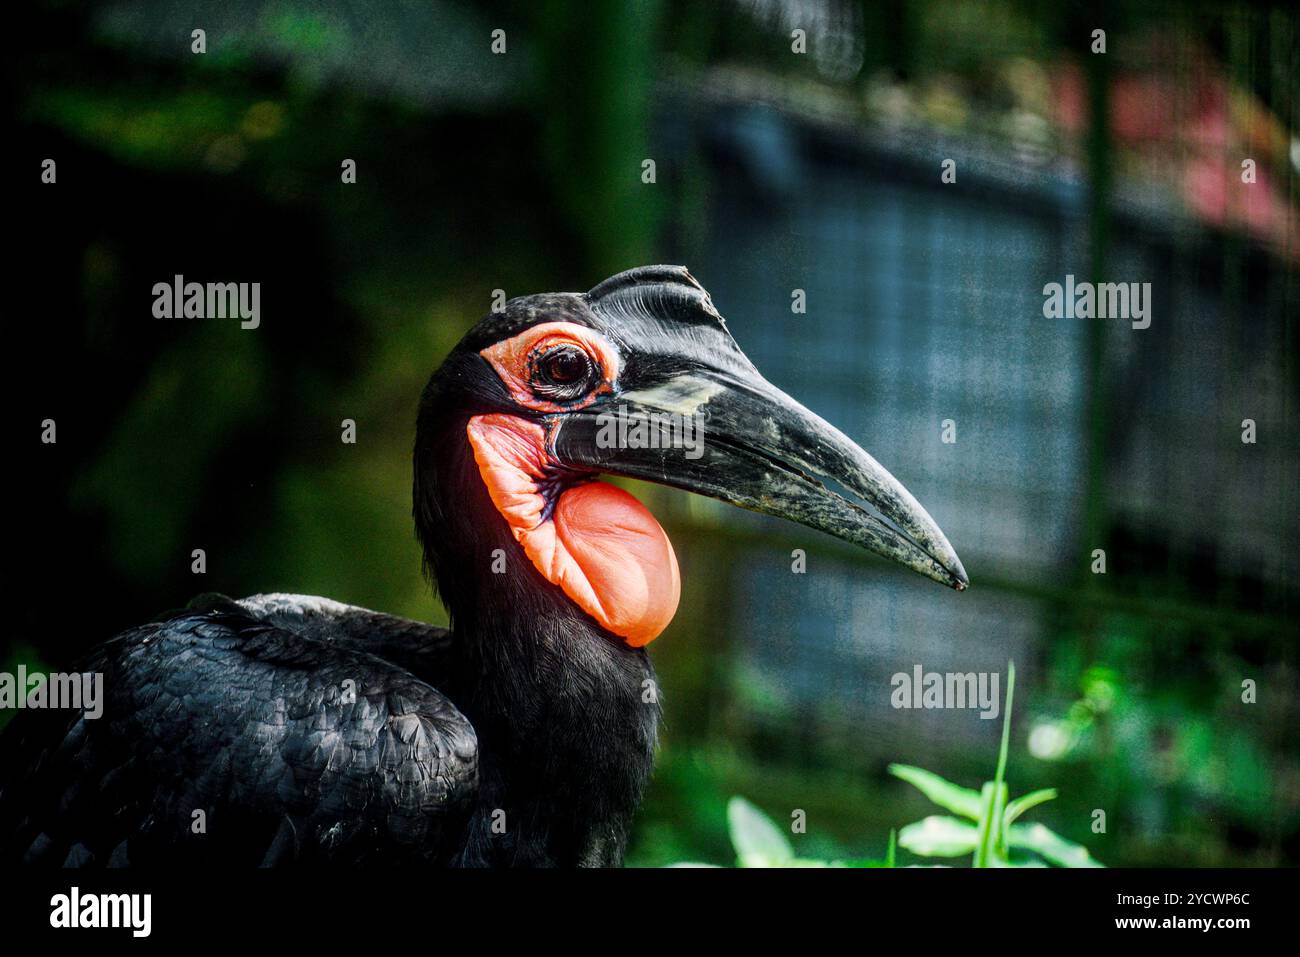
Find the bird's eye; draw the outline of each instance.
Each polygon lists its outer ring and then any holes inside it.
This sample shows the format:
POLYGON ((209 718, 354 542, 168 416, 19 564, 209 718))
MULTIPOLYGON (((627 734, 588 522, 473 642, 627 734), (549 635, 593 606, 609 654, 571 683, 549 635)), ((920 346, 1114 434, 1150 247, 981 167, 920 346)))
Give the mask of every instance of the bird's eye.
POLYGON ((586 352, 579 347, 565 344, 553 347, 537 356, 534 365, 533 385, 536 391, 548 397, 564 401, 578 398, 585 394, 594 383, 596 367, 586 352))
POLYGON ((582 350, 567 346, 554 349, 543 357, 541 371, 546 378, 555 384, 568 385, 584 380, 590 372, 591 362, 582 350))

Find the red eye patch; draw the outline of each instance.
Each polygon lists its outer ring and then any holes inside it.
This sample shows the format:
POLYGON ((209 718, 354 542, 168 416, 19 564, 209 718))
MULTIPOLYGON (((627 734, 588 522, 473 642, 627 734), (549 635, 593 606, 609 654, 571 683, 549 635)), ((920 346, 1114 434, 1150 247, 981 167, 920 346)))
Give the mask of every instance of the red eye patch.
POLYGON ((596 395, 610 391, 619 371, 619 354, 600 333, 575 323, 549 322, 530 327, 517 335, 480 351, 480 355, 491 364, 515 401, 520 405, 541 412, 550 412, 581 408, 593 402, 596 395), (535 376, 539 359, 562 346, 576 347, 584 352, 599 372, 599 382, 577 401, 562 404, 537 394, 535 376))

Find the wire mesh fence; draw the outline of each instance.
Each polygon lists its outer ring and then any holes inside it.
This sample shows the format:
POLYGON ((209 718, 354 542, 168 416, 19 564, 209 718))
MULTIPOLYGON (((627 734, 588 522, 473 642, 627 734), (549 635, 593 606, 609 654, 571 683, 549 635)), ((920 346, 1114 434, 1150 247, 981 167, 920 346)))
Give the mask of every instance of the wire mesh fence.
MULTIPOLYGON (((1288 412, 1295 388, 1285 360, 1294 280, 1282 262, 1225 237, 1199 235, 1174 208, 1149 201, 1140 209, 1116 201, 1114 239, 1105 251, 1105 281, 1148 284, 1150 320, 1045 317, 1045 285, 1090 279, 1090 224, 1080 174, 1063 167, 1025 192, 998 175, 964 174, 960 187, 942 183, 935 159, 918 166, 892 145, 773 109, 699 103, 677 110, 667 138, 681 154, 695 157, 703 202, 682 225, 684 257, 705 283, 741 344, 769 379, 842 428, 903 481, 948 533, 975 583, 968 595, 935 595, 930 584, 889 575, 848 555, 818 556, 815 574, 793 575, 789 552, 746 540, 728 584, 737 598, 728 615, 742 668, 737 693, 743 707, 791 709, 834 729, 878 740, 961 741, 979 728, 944 712, 903 717, 889 704, 889 676, 919 663, 936 670, 995 670, 1013 656, 1032 669, 1047 658, 1063 609, 1107 615, 1124 596, 1124 611, 1155 629, 1171 613, 1191 624, 1205 611, 1250 615, 1255 626, 1280 641, 1294 594, 1293 542, 1300 525, 1290 488, 1300 465, 1300 437, 1288 412), (1257 281, 1241 289, 1221 281, 1246 259, 1257 281), (1100 407, 1090 407, 1090 367, 1099 367, 1100 407), (1246 418, 1268 433, 1268 440, 1242 441, 1246 418), (1101 415, 1101 440, 1093 452, 1090 414, 1101 415), (1095 574, 1095 549, 1105 550, 1105 574, 1095 574), (1089 531, 1090 508, 1101 516, 1096 532, 1089 531)), ((965 143, 962 154, 979 166, 979 148, 965 143)), ((791 542, 818 554, 817 539, 791 542)))

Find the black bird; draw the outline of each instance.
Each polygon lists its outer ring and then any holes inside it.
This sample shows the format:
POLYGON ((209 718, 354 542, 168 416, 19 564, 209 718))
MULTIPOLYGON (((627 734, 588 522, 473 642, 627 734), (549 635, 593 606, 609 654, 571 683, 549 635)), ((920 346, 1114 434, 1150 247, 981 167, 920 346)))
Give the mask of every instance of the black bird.
POLYGON ((673 549, 659 525, 633 496, 596 478, 601 473, 645 479, 793 520, 872 550, 960 591, 968 577, 943 533, 900 483, 848 438, 764 380, 739 348, 702 286, 681 266, 647 266, 615 275, 585 294, 542 294, 515 299, 474 326, 431 378, 421 398, 414 456, 414 516, 426 563, 452 619, 449 631, 313 596, 261 595, 239 601, 207 596, 168 618, 127 631, 93 651, 78 669, 104 675, 104 715, 27 710, 17 716, 0 741, 0 845, 6 859, 59 866, 174 863, 417 862, 470 866, 618 865, 653 760, 659 707, 646 645, 669 623, 680 586, 673 549))

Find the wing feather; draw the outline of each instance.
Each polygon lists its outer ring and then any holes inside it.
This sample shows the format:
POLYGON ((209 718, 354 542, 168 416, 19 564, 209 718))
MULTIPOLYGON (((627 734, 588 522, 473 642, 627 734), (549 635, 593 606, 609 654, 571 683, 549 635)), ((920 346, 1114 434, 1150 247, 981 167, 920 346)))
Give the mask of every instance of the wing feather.
POLYGON ((457 851, 478 785, 477 741, 473 727, 448 698, 406 666, 429 667, 449 637, 443 630, 318 599, 262 595, 239 603, 222 600, 125 633, 97 649, 78 670, 104 674, 104 716, 23 710, 0 739, 0 844, 4 859, 61 865, 114 865, 177 862, 257 865, 315 861, 403 863, 448 861, 457 851))

